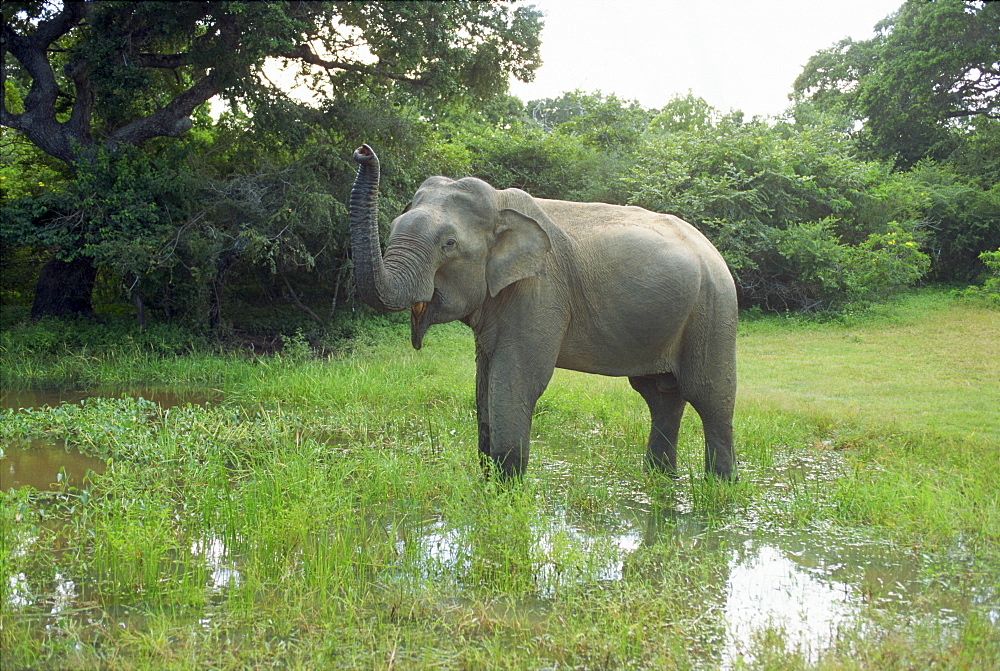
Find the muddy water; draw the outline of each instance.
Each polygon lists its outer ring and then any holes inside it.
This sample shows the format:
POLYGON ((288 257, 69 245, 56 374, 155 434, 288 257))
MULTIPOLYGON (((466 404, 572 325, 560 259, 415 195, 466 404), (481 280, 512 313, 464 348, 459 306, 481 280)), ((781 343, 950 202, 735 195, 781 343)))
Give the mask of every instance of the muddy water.
POLYGON ((77 403, 88 398, 120 398, 124 396, 149 400, 165 408, 183 405, 187 403, 198 405, 221 402, 223 396, 221 392, 210 390, 187 391, 157 387, 103 387, 87 390, 65 390, 54 388, 46 389, 6 390, 0 391, 0 408, 15 409, 48 406, 54 407, 66 403, 77 403))
POLYGON ((68 487, 81 488, 87 485, 89 473, 102 474, 106 468, 106 462, 99 458, 83 455, 68 447, 63 442, 35 439, 26 441, 12 441, 0 448, 0 491, 7 491, 27 486, 39 491, 58 491, 68 487))
MULTIPOLYGON (((39 491, 61 491, 68 487, 83 488, 88 473, 104 473, 107 463, 102 459, 81 454, 61 441, 35 439, 10 441, 0 446, 0 492, 27 486, 39 491)), ((119 398, 126 396, 150 400, 165 408, 188 404, 218 403, 222 398, 221 392, 181 391, 155 387, 104 387, 85 391, 52 389, 6 390, 0 392, 0 408, 15 409, 49 406, 53 407, 66 403, 76 403, 89 398, 119 398)))

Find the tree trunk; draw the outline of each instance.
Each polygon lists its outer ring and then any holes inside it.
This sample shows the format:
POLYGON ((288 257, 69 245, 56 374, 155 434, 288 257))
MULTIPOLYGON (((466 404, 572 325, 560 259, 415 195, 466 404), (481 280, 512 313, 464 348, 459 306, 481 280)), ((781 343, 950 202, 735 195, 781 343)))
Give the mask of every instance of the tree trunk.
POLYGON ((222 310, 222 300, 227 274, 234 264, 238 261, 240 245, 236 244, 233 248, 223 251, 216 261, 216 276, 210 281, 209 327, 213 332, 218 328, 221 322, 222 310))
POLYGON ((136 319, 140 332, 144 332, 146 328, 146 313, 144 301, 141 294, 138 289, 133 289, 130 294, 131 296, 131 300, 136 311, 136 319))
POLYGON ((68 262, 52 257, 43 265, 37 282, 35 296, 31 312, 31 318, 36 320, 46 316, 61 317, 79 316, 93 317, 92 296, 97 270, 90 260, 84 257, 79 256, 68 262))

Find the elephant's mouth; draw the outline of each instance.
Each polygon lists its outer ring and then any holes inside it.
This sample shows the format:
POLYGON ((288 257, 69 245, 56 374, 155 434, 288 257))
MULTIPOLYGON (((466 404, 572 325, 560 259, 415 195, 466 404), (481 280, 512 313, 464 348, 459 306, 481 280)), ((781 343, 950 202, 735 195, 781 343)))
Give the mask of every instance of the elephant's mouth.
POLYGON ((438 314, 440 303, 440 296, 436 290, 430 302, 421 302, 417 303, 411 307, 411 343, 414 349, 420 350, 422 346, 422 340, 428 329, 434 323, 434 317, 438 314))

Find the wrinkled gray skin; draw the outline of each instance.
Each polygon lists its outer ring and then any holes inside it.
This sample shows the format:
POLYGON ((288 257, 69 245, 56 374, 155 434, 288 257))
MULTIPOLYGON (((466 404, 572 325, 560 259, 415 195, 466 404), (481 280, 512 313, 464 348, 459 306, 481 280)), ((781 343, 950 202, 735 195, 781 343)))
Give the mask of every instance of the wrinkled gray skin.
POLYGON ((361 299, 378 310, 411 310, 411 342, 418 350, 430 325, 460 320, 474 330, 476 347, 479 448, 486 469, 493 465, 502 478, 522 475, 527 464, 532 413, 556 367, 611 376, 625 376, 648 404, 653 421, 646 453, 650 467, 675 474, 678 430, 685 404, 690 403, 702 418, 705 436, 706 472, 732 480, 737 476, 731 428, 736 387, 735 356, 737 305, 733 279, 722 256, 696 228, 678 218, 631 207, 537 199, 518 189, 497 190, 479 179, 431 177, 423 183, 404 212, 393 221, 385 254, 381 254, 377 226, 378 158, 366 144, 353 154, 360 167, 351 199, 351 233, 356 278, 361 299))

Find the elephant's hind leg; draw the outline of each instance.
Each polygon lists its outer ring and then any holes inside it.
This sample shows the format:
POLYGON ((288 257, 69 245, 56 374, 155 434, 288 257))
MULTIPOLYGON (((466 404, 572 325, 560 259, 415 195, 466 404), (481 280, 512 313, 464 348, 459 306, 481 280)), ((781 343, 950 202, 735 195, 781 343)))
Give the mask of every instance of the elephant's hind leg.
POLYGON ((681 397, 676 379, 673 374, 665 374, 629 378, 630 384, 644 399, 649 407, 651 418, 651 429, 647 445, 647 463, 650 468, 673 475, 677 473, 677 444, 680 425, 685 406, 685 400, 681 397))
POLYGON ((681 378, 685 396, 701 417, 705 441, 705 469, 707 474, 733 481, 737 480, 737 465, 735 456, 732 425, 733 419, 735 392, 735 375, 720 375, 715 376, 715 384, 700 384, 689 390, 683 383, 686 378, 681 378))
POLYGON ((705 469, 707 473, 723 479, 735 481, 738 479, 733 437, 732 421, 733 413, 731 405, 723 403, 705 403, 692 401, 692 405, 702 418, 705 440, 705 469))

